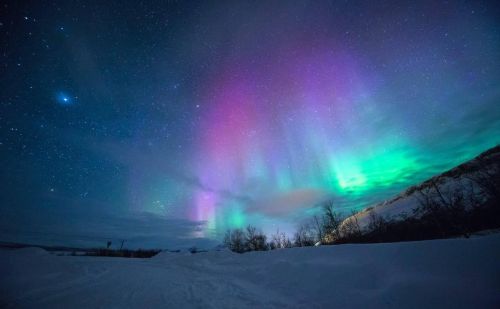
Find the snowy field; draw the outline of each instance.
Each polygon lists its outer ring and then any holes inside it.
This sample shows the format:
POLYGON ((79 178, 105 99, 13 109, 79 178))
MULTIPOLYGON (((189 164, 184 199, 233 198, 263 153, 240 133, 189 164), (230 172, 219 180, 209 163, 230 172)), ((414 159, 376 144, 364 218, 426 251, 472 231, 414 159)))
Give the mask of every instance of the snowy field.
POLYGON ((241 255, 229 252, 185 253, 162 253, 150 259, 56 256, 35 248, 11 250, 0 250, 0 307, 39 308, 119 308, 123 307, 148 308, 341 308, 500 308, 500 234, 469 238, 386 244, 349 245, 286 249, 267 252, 254 252, 241 255))

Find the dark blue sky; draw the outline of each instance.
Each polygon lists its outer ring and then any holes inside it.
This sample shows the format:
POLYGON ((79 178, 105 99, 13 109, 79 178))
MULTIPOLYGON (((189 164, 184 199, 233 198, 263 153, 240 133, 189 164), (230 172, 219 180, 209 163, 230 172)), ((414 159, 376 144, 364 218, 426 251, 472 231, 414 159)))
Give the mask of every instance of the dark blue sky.
POLYGON ((500 62, 499 8, 494 1, 327 1, 219 2, 178 1, 3 1, 0 10, 0 151, 1 165, 0 228, 3 240, 60 244, 92 245, 125 238, 132 247, 171 247, 195 244, 211 246, 225 229, 250 224, 262 227, 267 232, 279 229, 288 231, 313 213, 318 202, 333 198, 339 210, 358 209, 387 198, 401 190, 468 159, 500 142, 500 62))

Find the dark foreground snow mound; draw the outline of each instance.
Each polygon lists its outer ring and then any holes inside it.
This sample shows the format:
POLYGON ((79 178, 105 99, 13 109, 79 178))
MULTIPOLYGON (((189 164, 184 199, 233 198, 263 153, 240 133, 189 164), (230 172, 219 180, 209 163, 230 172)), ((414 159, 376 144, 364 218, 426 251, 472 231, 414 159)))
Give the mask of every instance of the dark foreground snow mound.
POLYGON ((123 307, 146 308, 273 308, 367 308, 500 308, 500 233, 481 237, 388 244, 370 244, 286 249, 267 252, 253 252, 241 255, 228 252, 214 252, 191 254, 166 253, 150 259, 132 259, 41 255, 39 251, 17 250, 0 251, 0 306, 30 308, 93 308, 97 307, 116 308, 123 307))

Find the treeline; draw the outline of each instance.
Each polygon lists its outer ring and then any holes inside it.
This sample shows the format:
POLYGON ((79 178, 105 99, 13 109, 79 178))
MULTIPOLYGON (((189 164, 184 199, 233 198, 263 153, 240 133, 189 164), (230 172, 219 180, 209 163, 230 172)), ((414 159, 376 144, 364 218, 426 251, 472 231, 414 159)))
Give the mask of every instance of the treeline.
POLYGON ((139 250, 119 249, 121 250, 99 248, 98 249, 90 250, 83 255, 88 256, 97 256, 114 257, 137 258, 149 258, 159 253, 161 250, 154 249, 150 250, 138 249, 139 250))
POLYGON ((271 247, 270 243, 267 242, 267 236, 261 231, 252 226, 249 226, 245 229, 240 229, 228 230, 225 235, 223 241, 224 245, 232 251, 240 253, 251 251, 265 251, 270 249, 271 247))
POLYGON ((334 203, 328 202, 322 206, 323 213, 319 216, 314 216, 310 222, 301 224, 291 238, 283 232, 277 231, 269 236, 265 235, 262 231, 253 226, 249 225, 244 229, 233 229, 226 232, 223 242, 224 246, 235 252, 242 253, 252 251, 262 251, 287 248, 311 246, 322 244, 329 244, 349 242, 353 239, 356 239, 362 235, 361 230, 355 216, 347 218, 334 210, 334 203))
POLYGON ((435 177, 418 186, 409 189, 418 201, 418 205, 411 214, 405 214, 395 218, 388 218, 378 215, 373 208, 359 213, 352 213, 348 215, 335 211, 334 202, 328 201, 323 205, 321 214, 314 216, 308 223, 299 225, 291 240, 287 235, 278 231, 269 238, 256 228, 249 225, 246 229, 228 230, 224 238, 224 245, 233 251, 241 253, 251 251, 259 251, 293 247, 312 246, 318 244, 327 245, 351 243, 365 243, 411 241, 461 236, 468 237, 471 233, 488 229, 500 228, 500 173, 494 157, 481 156, 474 160, 474 168, 472 172, 463 172, 451 182, 446 183, 445 177, 435 177), (364 218, 363 227, 359 222, 360 218, 364 218))

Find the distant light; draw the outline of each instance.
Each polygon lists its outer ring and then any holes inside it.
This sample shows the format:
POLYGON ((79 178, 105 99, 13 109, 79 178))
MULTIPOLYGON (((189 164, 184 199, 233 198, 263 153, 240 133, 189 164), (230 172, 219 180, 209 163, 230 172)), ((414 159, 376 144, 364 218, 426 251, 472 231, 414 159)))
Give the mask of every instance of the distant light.
POLYGON ((61 105, 65 105, 65 106, 74 104, 74 99, 76 99, 76 97, 72 97, 66 93, 64 92, 59 92, 56 96, 56 98, 57 102, 61 105))

